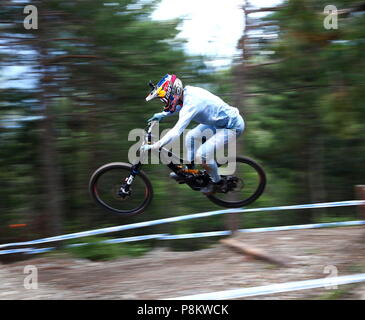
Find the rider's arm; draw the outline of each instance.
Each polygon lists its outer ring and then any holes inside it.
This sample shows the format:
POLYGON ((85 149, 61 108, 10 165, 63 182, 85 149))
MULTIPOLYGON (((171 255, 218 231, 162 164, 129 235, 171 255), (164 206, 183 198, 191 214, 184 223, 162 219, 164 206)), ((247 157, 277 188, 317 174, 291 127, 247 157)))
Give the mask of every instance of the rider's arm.
POLYGON ((162 111, 161 114, 163 114, 165 116, 169 116, 177 114, 181 109, 182 106, 181 105, 177 105, 174 112, 166 111, 162 111))
POLYGON ((196 110, 195 108, 191 108, 188 112, 180 113, 180 116, 178 121, 172 129, 161 139, 157 142, 153 144, 152 148, 156 149, 160 148, 171 142, 180 136, 185 128, 187 127, 192 119, 195 115, 196 114, 196 110))
POLYGON ((175 110, 174 112, 167 111, 163 111, 159 113, 155 113, 148 121, 152 121, 155 120, 160 121, 164 118, 169 116, 177 114, 180 111, 181 107, 182 106, 178 105, 175 110))

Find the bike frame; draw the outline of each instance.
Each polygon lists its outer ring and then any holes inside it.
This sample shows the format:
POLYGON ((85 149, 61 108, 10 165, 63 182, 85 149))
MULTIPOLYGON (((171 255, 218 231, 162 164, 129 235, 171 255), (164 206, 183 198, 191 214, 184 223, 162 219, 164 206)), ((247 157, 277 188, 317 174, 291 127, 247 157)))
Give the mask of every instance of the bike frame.
MULTIPOLYGON (((177 161, 173 161, 167 164, 168 168, 175 173, 178 174, 181 169, 180 165, 184 164, 184 160, 175 154, 171 151, 163 147, 159 148, 159 153, 165 152, 170 158, 173 158, 177 161), (179 162, 179 165, 175 164, 179 162)), ((129 177, 126 178, 124 183, 122 186, 123 192, 128 192, 131 185, 132 185, 133 181, 136 176, 140 171, 143 165, 141 161, 139 161, 132 166, 129 177)), ((146 144, 151 145, 152 143, 152 131, 154 127, 159 121, 153 121, 148 124, 142 145, 142 146, 146 144)), ((141 158, 149 154, 147 152, 143 152, 141 158)), ((193 162, 187 166, 194 166, 194 163, 193 162)))

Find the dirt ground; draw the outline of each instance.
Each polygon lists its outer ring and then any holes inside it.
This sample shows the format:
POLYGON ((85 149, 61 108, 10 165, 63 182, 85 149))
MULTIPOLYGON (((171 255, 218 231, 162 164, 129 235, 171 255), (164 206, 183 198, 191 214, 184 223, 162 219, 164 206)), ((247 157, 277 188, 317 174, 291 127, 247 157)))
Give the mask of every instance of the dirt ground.
MULTIPOLYGON (((171 298, 187 295, 256 286, 327 277, 325 270, 337 270, 338 276, 365 272, 365 229, 360 227, 286 231, 261 233, 241 234, 235 237, 247 246, 259 249, 271 256, 285 260, 289 266, 283 267, 252 259, 232 251, 220 243, 208 249, 190 252, 175 252, 159 249, 154 250, 139 258, 121 258, 117 260, 105 262, 95 262, 71 258, 65 255, 43 256, 33 259, 0 266, 0 299, 150 299, 148 300, 171 298), (25 265, 35 265, 38 270, 38 289, 24 289, 24 269, 25 265)), ((340 286, 336 289, 323 288, 248 298, 245 299, 365 299, 365 284, 359 284, 340 286)))

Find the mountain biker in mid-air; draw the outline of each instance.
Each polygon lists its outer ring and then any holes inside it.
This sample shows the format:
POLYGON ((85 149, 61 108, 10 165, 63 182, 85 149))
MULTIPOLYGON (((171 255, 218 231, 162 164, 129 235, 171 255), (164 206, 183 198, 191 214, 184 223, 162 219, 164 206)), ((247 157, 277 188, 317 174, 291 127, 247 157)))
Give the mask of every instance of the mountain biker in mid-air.
POLYGON ((151 145, 143 145, 141 150, 146 151, 153 149, 159 149, 179 137, 192 120, 200 124, 186 134, 185 143, 187 150, 187 157, 189 162, 193 162, 197 158, 201 159, 203 168, 207 171, 212 181, 205 187, 200 190, 205 194, 210 194, 221 189, 225 182, 218 173, 218 166, 216 162, 212 157, 216 149, 223 147, 231 138, 240 136, 244 130, 245 125, 244 121, 237 108, 230 106, 220 98, 206 90, 198 87, 190 86, 183 87, 181 80, 174 75, 167 74, 158 83, 147 97, 145 101, 149 101, 155 98, 159 98, 165 105, 163 112, 156 113, 147 121, 160 121, 167 116, 179 113, 179 120, 175 125, 163 138, 151 145), (206 129, 210 129, 214 134, 201 145, 197 150, 194 146, 194 140, 202 138, 203 133, 206 129), (207 160, 212 158, 212 162, 207 160))

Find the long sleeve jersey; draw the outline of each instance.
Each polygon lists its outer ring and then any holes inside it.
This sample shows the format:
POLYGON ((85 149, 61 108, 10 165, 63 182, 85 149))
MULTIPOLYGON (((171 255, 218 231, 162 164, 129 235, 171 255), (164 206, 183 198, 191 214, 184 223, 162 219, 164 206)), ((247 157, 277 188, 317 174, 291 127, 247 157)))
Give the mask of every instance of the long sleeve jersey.
POLYGON ((177 107, 175 112, 172 114, 179 113, 179 120, 175 125, 160 141, 156 142, 155 147, 162 147, 171 142, 180 136, 191 121, 201 124, 211 125, 217 128, 225 128, 230 129, 234 127, 239 116, 239 112, 237 108, 230 106, 220 98, 206 90, 198 87, 186 86, 184 90, 183 101, 183 105, 177 107))

